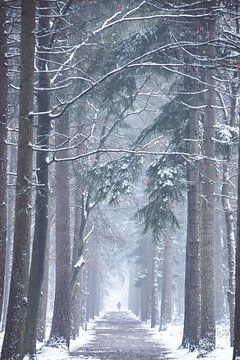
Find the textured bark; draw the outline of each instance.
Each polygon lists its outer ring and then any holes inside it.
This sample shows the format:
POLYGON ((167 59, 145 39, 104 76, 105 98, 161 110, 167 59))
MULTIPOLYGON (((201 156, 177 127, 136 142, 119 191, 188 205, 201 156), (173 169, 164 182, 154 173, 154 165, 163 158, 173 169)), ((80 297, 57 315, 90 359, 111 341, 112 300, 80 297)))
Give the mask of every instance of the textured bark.
POLYGON ((141 321, 147 321, 149 317, 149 295, 148 282, 146 278, 144 281, 144 283, 141 287, 141 321))
MULTIPOLYGON (((215 168, 215 164, 212 160, 215 155, 215 144, 213 140, 215 137, 215 114, 214 107, 215 101, 214 78, 214 69, 210 68, 206 70, 207 93, 206 96, 206 106, 204 123, 203 156, 204 154, 203 168, 202 191, 203 200, 202 213, 202 234, 201 257, 201 338, 201 347, 202 351, 207 352, 212 351, 215 347, 216 335, 215 320, 214 297, 214 211, 214 198, 215 168)), ((215 36, 215 20, 214 16, 209 16, 206 22, 207 39, 211 41, 215 36)), ((206 49, 208 56, 213 59, 215 53, 215 47, 210 44, 206 49)), ((211 13, 215 1, 210 1, 206 3, 207 12, 211 13)))
POLYGON ((5 267, 6 247, 7 231, 7 148, 6 144, 7 136, 7 104, 8 82, 7 78, 6 53, 6 34, 5 30, 6 12, 6 7, 3 0, 1 0, 0 3, 0 90, 1 88, 0 95, 0 185, 1 183, 0 190, 0 320, 1 318, 2 309, 3 303, 4 281, 5 267))
POLYGON ((128 304, 129 310, 133 312, 137 317, 140 311, 140 295, 139 290, 135 285, 135 281, 137 272, 136 270, 136 266, 135 264, 131 264, 130 267, 129 286, 129 293, 128 304))
POLYGON ((74 290, 78 277, 80 271, 82 266, 75 266, 78 260, 83 256, 85 244, 84 239, 85 230, 87 225, 89 212, 87 210, 85 205, 86 199, 85 201, 85 196, 83 193, 81 201, 81 209, 82 207, 80 218, 80 222, 78 238, 74 244, 73 264, 72 268, 71 285, 71 291, 73 295, 74 290))
MULTIPOLYGON (((71 333, 72 339, 76 339, 79 333, 80 320, 81 314, 81 297, 82 271, 80 271, 77 277, 76 283, 72 292, 71 320, 71 333)), ((80 224, 79 220, 81 215, 81 208, 80 210, 81 203, 80 199, 81 195, 79 188, 81 186, 78 175, 76 175, 75 183, 74 200, 75 205, 74 214, 74 237, 73 241, 72 264, 73 267, 76 264, 78 259, 77 256, 78 242, 79 240, 80 224)))
MULTIPOLYGON (((69 188, 69 167, 68 162, 60 162, 56 164, 56 244, 56 284, 55 293, 54 308, 51 331, 49 341, 48 340, 49 345, 60 344, 68 348, 70 340, 70 315, 71 309, 70 278, 71 255, 70 246, 70 227, 69 188)), ((65 142, 69 135, 69 115, 67 111, 56 123, 56 146, 61 146, 65 142)), ((67 150, 61 153, 63 157, 67 157, 67 150)))
MULTIPOLYGON (((227 294, 229 310, 230 324, 230 343, 232 347, 233 345, 234 321, 235 295, 235 256, 235 242, 236 244, 234 228, 233 211, 229 198, 230 194, 229 184, 230 186, 229 171, 228 164, 231 160, 231 150, 227 144, 225 160, 227 161, 223 165, 223 175, 222 198, 222 204, 225 216, 226 223, 227 237, 228 263, 229 278, 228 279, 228 289, 227 294)), ((230 126, 235 126, 236 122, 237 98, 237 94, 238 90, 234 83, 232 86, 232 95, 230 103, 230 126)))
POLYGON ((158 281, 159 261, 159 245, 158 243, 155 239, 152 244, 151 265, 151 328, 156 327, 154 326, 158 323, 159 317, 159 294, 158 281))
POLYGON ((6 328, 3 344, 1 358, 2 360, 13 359, 20 359, 22 356, 22 345, 24 333, 24 325, 26 316, 27 304, 27 293, 29 262, 30 238, 31 214, 31 192, 32 170, 32 146, 31 148, 33 124, 30 113, 33 109, 33 86, 34 64, 35 38, 35 0, 22 0, 21 7, 21 32, 20 55, 20 87, 19 110, 19 128, 18 149, 17 170, 14 236, 13 263, 11 281, 6 328))
POLYGON ((236 360, 240 358, 240 325, 239 327, 240 321, 240 141, 239 143, 239 147, 238 152, 239 150, 238 163, 238 189, 237 212, 237 226, 236 249, 236 271, 235 276, 236 280, 235 299, 234 325, 233 354, 233 360, 236 360))
POLYGON ((234 312, 235 302, 234 298, 235 290, 235 239, 234 228, 233 211, 230 203, 229 196, 229 182, 228 165, 223 163, 223 175, 222 198, 222 202, 225 215, 226 222, 227 236, 228 263, 228 269, 229 273, 228 282, 228 289, 227 293, 229 309, 230 323, 230 340, 232 346, 233 344, 233 338, 234 316, 234 312))
MULTIPOLYGON (((16 146, 10 146, 8 153, 8 169, 9 173, 8 178, 8 183, 12 185, 9 188, 7 192, 8 211, 7 218, 7 242, 6 253, 5 272, 6 276, 4 278, 4 294, 2 315, 2 319, 1 323, 2 327, 2 331, 4 331, 6 323, 8 302, 10 286, 11 277, 12 261, 13 247, 14 225, 14 216, 15 194, 15 187, 13 186, 15 183, 15 176, 9 174, 13 174, 16 170, 16 146)), ((11 132, 9 138, 10 142, 17 143, 17 136, 15 132, 11 132)), ((14 124, 18 120, 14 119, 14 124)), ((13 123, 10 125, 14 127, 13 123)))
POLYGON ((172 319, 172 275, 174 247, 174 238, 169 230, 166 232, 165 239, 164 248, 163 261, 162 284, 161 310, 160 321, 160 325, 159 330, 166 330, 166 325, 170 323, 172 319))
MULTIPOLYGON (((85 298, 84 285, 83 283, 85 278, 83 268, 84 262, 79 266, 75 266, 80 258, 84 259, 84 251, 85 249, 84 236, 88 218, 88 212, 86 208, 86 202, 84 190, 84 185, 82 182, 82 177, 78 175, 76 176, 75 191, 75 206, 74 237, 73 242, 72 263, 71 286, 71 330, 72 337, 73 339, 77 337, 79 333, 79 326, 84 323, 86 314, 85 307, 85 298)), ((77 165, 81 168, 81 162, 77 165)), ((81 132, 80 128, 78 132, 81 132)))
POLYGON ((150 291, 150 283, 151 265, 151 261, 152 246, 151 242, 149 238, 148 238, 146 239, 145 240, 145 246, 144 250, 146 251, 146 273, 147 271, 146 277, 144 280, 144 282, 141 287, 141 321, 147 321, 150 317, 150 298, 151 300, 150 291))
POLYGON ((95 315, 96 302, 97 288, 97 276, 98 272, 97 257, 98 256, 97 251, 97 244, 96 240, 93 238, 89 240, 89 244, 88 265, 89 268, 88 273, 88 298, 87 302, 88 306, 88 310, 89 318, 93 319, 95 315))
MULTIPOLYGON (((38 184, 36 190, 35 213, 35 222, 33 244, 31 266, 29 278, 28 297, 28 308, 24 341, 25 349, 25 353, 32 355, 36 354, 36 339, 37 333, 38 311, 41 294, 42 283, 44 274, 45 254, 47 240, 48 226, 48 165, 47 161, 48 153, 45 151, 38 151, 36 155, 36 172, 38 184)), ((50 119, 47 113, 49 110, 50 102, 49 91, 42 90, 38 92, 38 110, 41 114, 38 119, 37 138, 37 145, 45 150, 49 147, 50 119)), ((40 11, 39 26, 40 31, 38 43, 40 50, 47 46, 48 40, 46 33, 50 27, 49 18, 49 1, 41 0, 39 4, 40 11)), ((50 83, 47 71, 47 57, 43 54, 41 59, 38 60, 39 76, 39 88, 50 88, 50 83)))
MULTIPOLYGON (((187 199, 188 204, 187 205, 187 231, 186 254, 185 277, 185 296, 184 327, 182 345, 184 347, 188 347, 192 351, 198 346, 200 333, 200 311, 201 303, 200 299, 201 289, 200 260, 200 239, 199 232, 200 220, 199 177, 199 165, 194 161, 189 161, 187 164, 187 180, 188 184, 187 199)), ((193 140, 189 142, 189 152, 194 158, 199 152, 199 127, 198 112, 192 109, 189 124, 189 134, 188 138, 193 140)), ((194 103, 196 105, 196 99, 193 99, 194 103)))
POLYGON ((40 301, 38 309, 38 316, 37 327, 36 340, 40 342, 42 342, 45 340, 46 326, 47 311, 48 297, 48 281, 49 261, 49 254, 48 256, 49 250, 49 238, 46 245, 46 253, 45 257, 44 274, 42 283, 40 301))
POLYGON ((71 324, 71 338, 74 339, 79 335, 79 328, 81 324, 82 304, 82 297, 83 299, 82 292, 83 274, 83 270, 81 270, 78 276, 78 280, 75 286, 74 293, 72 299, 72 305, 71 324))
POLYGON ((98 270, 97 278, 96 295, 95 311, 95 315, 98 316, 99 316, 100 311, 101 309, 100 310, 101 296, 101 284, 102 286, 101 282, 100 271, 98 270))
MULTIPOLYGON (((222 225, 221 223, 223 219, 221 211, 216 211, 215 226, 215 248, 214 265, 215 287, 215 299, 216 317, 216 321, 224 321, 228 315, 226 313, 226 308, 224 282, 224 265, 223 267, 224 261, 223 254, 224 250, 223 239, 222 225)), ((216 207, 218 204, 216 201, 216 207)))

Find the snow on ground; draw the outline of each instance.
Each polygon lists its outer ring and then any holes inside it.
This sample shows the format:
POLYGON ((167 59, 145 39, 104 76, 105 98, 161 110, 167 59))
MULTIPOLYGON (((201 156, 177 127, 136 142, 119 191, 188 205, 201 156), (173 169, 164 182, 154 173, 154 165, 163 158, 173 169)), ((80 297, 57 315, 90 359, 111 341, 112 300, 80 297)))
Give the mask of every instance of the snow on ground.
MULTIPOLYGON (((67 350, 62 348, 57 348, 42 346, 44 344, 39 344, 39 352, 37 356, 37 360, 63 360, 72 359, 72 358, 67 350)), ((94 339, 95 335, 94 329, 95 325, 95 321, 90 321, 87 325, 87 331, 80 329, 80 333, 78 338, 75 340, 71 340, 70 345, 70 352, 72 352, 77 350, 84 345, 94 339)))
MULTIPOLYGON (((183 326, 181 323, 175 323, 168 326, 166 331, 159 332, 157 327, 153 329, 149 329, 149 325, 145 325, 151 333, 153 340, 160 343, 167 350, 169 350, 168 358, 178 360, 197 360, 197 352, 191 353, 185 349, 180 349, 179 346, 181 342, 183 326)), ((226 324, 217 325, 217 345, 215 350, 203 359, 210 360, 232 360, 232 349, 229 345, 229 331, 226 324)), ((40 351, 37 356, 37 360, 64 360, 73 359, 65 349, 47 347, 41 346, 44 344, 39 344, 38 347, 40 351)), ((87 331, 80 330, 80 335, 78 339, 72 342, 71 340, 70 351, 74 351, 80 348, 80 347, 94 339, 95 335, 94 326, 95 328, 95 321, 90 321, 87 327, 88 327, 87 331)), ((1 348, 3 337, 3 333, 0 333, 0 348, 1 348)))
MULTIPOLYGON (((159 341, 165 349, 166 348, 170 352, 168 356, 171 360, 173 358, 177 360, 197 360, 197 352, 190 353, 187 349, 183 349, 179 348, 182 338, 183 324, 172 324, 168 326, 166 331, 159 332, 157 328, 151 330, 154 341, 159 341)), ((226 324, 217 325, 217 339, 216 348, 213 352, 208 355, 203 358, 209 360, 215 359, 220 360, 231 360, 233 351, 229 344, 229 331, 226 324)))

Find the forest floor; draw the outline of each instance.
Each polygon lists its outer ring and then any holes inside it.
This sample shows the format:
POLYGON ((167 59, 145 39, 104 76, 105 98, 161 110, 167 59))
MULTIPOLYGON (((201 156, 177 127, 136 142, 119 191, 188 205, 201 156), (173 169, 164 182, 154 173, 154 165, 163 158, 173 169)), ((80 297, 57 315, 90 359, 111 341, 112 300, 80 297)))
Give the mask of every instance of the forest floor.
POLYGON ((142 325, 140 321, 135 318, 130 312, 107 312, 103 317, 97 320, 95 329, 96 337, 81 349, 72 352, 71 355, 80 359, 109 360, 157 360, 174 359, 168 356, 168 352, 164 348, 158 341, 154 341, 151 333, 148 328, 142 325))
MULTIPOLYGON (((42 352, 38 354, 38 360, 68 360, 72 359, 87 360, 197 360, 197 352, 191 353, 185 349, 180 349, 183 325, 179 323, 169 325, 166 331, 159 332, 158 328, 150 329, 149 324, 142 324, 132 313, 125 311, 120 312, 114 311, 108 311, 95 321, 88 322, 88 332, 82 330, 79 338, 75 341, 71 342, 71 350, 69 354, 65 350, 43 347, 42 352)), ((217 326, 217 349, 203 359, 208 360, 231 360, 232 356, 232 350, 229 345, 229 332, 226 324, 221 324, 217 326)))

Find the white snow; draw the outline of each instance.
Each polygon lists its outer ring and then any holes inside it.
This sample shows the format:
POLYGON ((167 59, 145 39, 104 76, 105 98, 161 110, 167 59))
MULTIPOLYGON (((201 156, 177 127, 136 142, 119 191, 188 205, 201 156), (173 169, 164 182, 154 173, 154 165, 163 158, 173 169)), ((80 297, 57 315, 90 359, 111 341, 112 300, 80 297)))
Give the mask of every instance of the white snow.
POLYGON ((74 266, 74 268, 81 268, 85 263, 83 256, 81 255, 77 262, 74 266))
MULTIPOLYGON (((175 324, 171 324, 167 326, 167 330, 159 332, 157 327, 153 329, 149 329, 149 325, 144 325, 148 328, 152 335, 152 340, 158 343, 170 353, 167 356, 168 359, 181 360, 197 360, 197 352, 190 353, 188 350, 179 348, 181 342, 183 326, 180 322, 175 324)), ((203 358, 207 360, 231 360, 233 351, 229 344, 229 333, 227 324, 217 325, 217 344, 215 350, 207 356, 203 358)), ((44 344, 38 344, 38 348, 41 352, 37 354, 37 360, 69 360, 74 358, 69 355, 67 350, 59 348, 46 347, 42 346, 44 344)), ((88 324, 88 330, 86 331, 81 329, 79 338, 75 341, 71 341, 70 351, 75 351, 95 338, 95 333, 94 329, 95 325, 95 321, 90 321, 88 324)), ((0 333, 0 348, 3 338, 3 333, 0 333)), ((27 360, 26 356, 23 360, 27 360)))
MULTIPOLYGON (((37 355, 37 359, 40 360, 64 360, 73 359, 73 358, 66 349, 62 348, 58 348, 48 347, 42 346, 42 344, 39 344, 39 351, 40 351, 37 355)), ((88 324, 88 330, 86 331, 82 329, 80 331, 79 337, 75 340, 71 340, 70 345, 70 352, 75 351, 76 351, 81 347, 91 341, 95 336, 94 328, 95 324, 95 321, 90 321, 88 324)), ((23 360, 27 360, 27 357, 26 359, 23 360)))
MULTIPOLYGON (((182 338, 183 324, 172 324, 168 326, 166 331, 160 331, 156 328, 151 330, 152 334, 154 340, 161 343, 161 345, 169 351, 167 358, 171 359, 180 360, 197 360, 197 352, 190 352, 186 349, 180 348, 182 338)), ((217 325, 217 339, 216 348, 213 352, 206 356, 203 358, 209 360, 215 359, 220 360, 231 360, 232 358, 233 349, 230 347, 229 340, 229 331, 226 324, 217 325)))

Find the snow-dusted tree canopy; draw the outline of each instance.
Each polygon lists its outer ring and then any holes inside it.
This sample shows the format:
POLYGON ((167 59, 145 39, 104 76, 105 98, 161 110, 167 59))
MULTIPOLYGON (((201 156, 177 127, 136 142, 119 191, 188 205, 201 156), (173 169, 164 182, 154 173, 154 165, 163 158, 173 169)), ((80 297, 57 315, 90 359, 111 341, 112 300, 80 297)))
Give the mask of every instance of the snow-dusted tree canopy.
POLYGON ((64 359, 85 356, 89 358, 139 359, 142 352, 145 359, 199 357, 240 358, 240 255, 239 151, 239 67, 240 5, 238 0, 176 0, 172 1, 144 0, 0 0, 0 271, 1 359, 52 358, 64 359), (172 344, 172 334, 180 334, 172 344), (89 323, 95 335, 89 334, 89 323), (172 355, 173 348, 182 347, 172 355), (92 344, 82 345, 91 338, 92 344), (38 343, 42 344, 38 353, 38 343))

